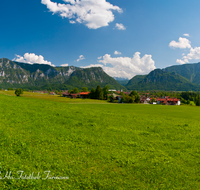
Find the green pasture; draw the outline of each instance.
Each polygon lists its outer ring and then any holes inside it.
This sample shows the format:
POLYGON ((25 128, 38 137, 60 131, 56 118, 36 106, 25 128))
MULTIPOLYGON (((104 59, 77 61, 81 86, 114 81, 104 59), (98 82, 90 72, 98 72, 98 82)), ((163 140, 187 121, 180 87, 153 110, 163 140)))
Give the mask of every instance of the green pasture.
POLYGON ((36 189, 40 190, 57 189, 140 189, 189 189, 196 190, 200 188, 200 108, 193 106, 166 106, 134 104, 112 104, 105 101, 85 100, 75 100, 54 96, 47 98, 48 95, 41 95, 42 97, 28 93, 20 97, 13 96, 10 92, 1 92, 0 99, 0 189, 8 189, 12 190, 23 189, 36 189), (5 178, 6 172, 12 172, 11 176, 15 178, 19 178, 17 172, 24 171, 24 175, 28 176, 34 172, 33 176, 39 175, 40 179, 12 179, 8 177, 5 178), (70 179, 46 179, 45 171, 50 171, 50 176, 61 177, 67 177, 70 179))
MULTIPOLYGON (((60 97, 60 95, 52 95, 39 93, 35 93, 24 91, 22 95, 20 95, 20 96, 28 98, 40 99, 43 100, 59 102, 75 104, 86 104, 84 103, 100 104, 109 103, 106 100, 102 101, 103 100, 87 99, 83 99, 79 98, 75 99, 67 98, 60 97)), ((15 93, 15 91, 0 91, 0 94, 3 94, 9 96, 16 96, 15 93)))

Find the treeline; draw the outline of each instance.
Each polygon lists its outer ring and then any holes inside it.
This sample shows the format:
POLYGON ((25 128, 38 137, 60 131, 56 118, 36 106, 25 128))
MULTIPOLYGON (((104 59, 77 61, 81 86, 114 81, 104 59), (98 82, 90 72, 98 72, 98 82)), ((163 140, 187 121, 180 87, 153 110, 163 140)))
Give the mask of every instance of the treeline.
POLYGON ((95 90, 94 88, 91 89, 89 97, 92 99, 97 99, 102 100, 106 99, 107 101, 109 92, 109 88, 110 87, 106 86, 103 88, 100 87, 100 85, 98 85, 95 90))
POLYGON ((123 93, 125 92, 121 92, 117 97, 113 95, 113 94, 109 96, 110 102, 126 103, 140 103, 140 95, 135 91, 133 91, 128 94, 123 93))

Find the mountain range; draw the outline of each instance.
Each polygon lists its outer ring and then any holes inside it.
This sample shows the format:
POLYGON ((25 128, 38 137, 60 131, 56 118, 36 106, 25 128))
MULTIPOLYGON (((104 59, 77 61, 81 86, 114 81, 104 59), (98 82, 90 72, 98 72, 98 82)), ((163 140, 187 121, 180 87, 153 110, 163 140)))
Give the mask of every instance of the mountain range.
POLYGON ((72 66, 64 67, 53 67, 49 65, 41 64, 32 64, 15 62, 5 58, 1 58, 0 61, 0 88, 16 88, 39 89, 71 89, 75 87, 81 88, 83 87, 87 87, 90 89, 99 85, 103 87, 107 85, 112 89, 116 89, 120 90, 121 89, 125 90, 126 88, 120 84, 114 79, 105 73, 101 67, 85 68, 87 69, 72 66))
POLYGON ((62 67, 54 67, 49 65, 41 64, 32 64, 15 62, 5 58, 1 58, 0 61, 0 88, 15 88, 38 89, 50 89, 59 90, 72 89, 75 87, 81 88, 86 86, 88 89, 95 88, 98 84, 102 87, 106 86, 106 85, 110 87, 110 89, 123 90, 154 90, 177 91, 196 91, 200 90, 200 63, 179 65, 172 66, 162 69, 156 69, 152 71, 147 75, 137 75, 129 80, 116 77, 114 78, 105 73, 101 67, 85 68, 81 68, 72 66, 62 67))
POLYGON ((132 78, 125 86, 127 89, 144 90, 161 90, 172 91, 170 90, 177 91, 196 91, 200 90, 200 63, 196 63, 194 64, 188 64, 172 66, 162 69, 156 69, 152 71, 147 75, 137 75, 132 78))

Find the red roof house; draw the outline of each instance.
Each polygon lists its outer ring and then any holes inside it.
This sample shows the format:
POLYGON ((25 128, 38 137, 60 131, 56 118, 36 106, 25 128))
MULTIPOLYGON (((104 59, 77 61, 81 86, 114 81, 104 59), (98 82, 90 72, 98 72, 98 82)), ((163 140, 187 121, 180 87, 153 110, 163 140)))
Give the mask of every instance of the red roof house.
POLYGON ((175 98, 171 98, 168 97, 164 98, 157 98, 157 104, 172 105, 180 105, 181 101, 180 103, 180 99, 175 98))
POLYGON ((80 95, 81 98, 88 98, 90 93, 91 92, 81 92, 80 95))

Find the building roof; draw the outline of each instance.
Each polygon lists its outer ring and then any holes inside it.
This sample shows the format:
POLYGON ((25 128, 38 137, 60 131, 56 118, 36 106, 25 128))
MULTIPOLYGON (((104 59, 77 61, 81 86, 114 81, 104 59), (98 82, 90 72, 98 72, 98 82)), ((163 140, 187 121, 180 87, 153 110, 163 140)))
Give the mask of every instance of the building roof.
POLYGON ((157 98, 157 101, 164 102, 162 103, 172 102, 176 102, 180 101, 180 99, 174 98, 157 98))
POLYGON ((89 92, 81 92, 80 95, 89 95, 91 93, 89 92))

